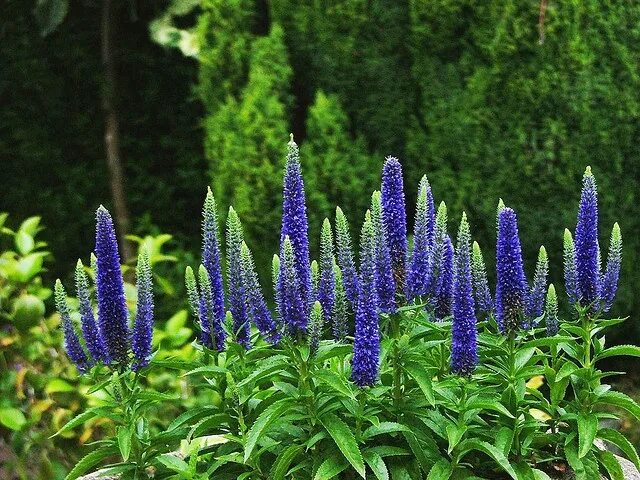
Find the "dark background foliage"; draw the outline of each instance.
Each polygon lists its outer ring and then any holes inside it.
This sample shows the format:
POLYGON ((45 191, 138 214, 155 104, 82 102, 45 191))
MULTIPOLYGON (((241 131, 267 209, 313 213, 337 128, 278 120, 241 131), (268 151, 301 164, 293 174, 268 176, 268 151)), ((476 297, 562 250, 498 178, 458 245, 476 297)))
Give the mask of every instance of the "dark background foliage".
MULTIPOLYGON (((337 2, 278 0, 204 0, 198 2, 116 2, 118 103, 126 194, 136 233, 157 229, 174 234, 179 247, 196 253, 198 246, 199 212, 207 184, 212 184, 224 219, 230 203, 238 210, 266 281, 269 260, 277 246, 282 165, 289 132, 300 142, 311 214, 312 251, 317 252, 320 222, 340 203, 357 232, 385 155, 399 155, 405 168, 410 213, 421 174, 428 174, 437 200, 447 201, 454 226, 464 208, 492 269, 495 210, 499 196, 518 211, 528 274, 532 275, 538 246, 544 242, 550 257, 554 282, 561 284, 562 230, 574 227, 581 175, 590 164, 599 182, 603 254, 613 221, 620 222, 625 242, 621 292, 615 312, 626 315, 640 308, 636 295, 640 282, 635 266, 640 248, 637 188, 640 166, 640 6, 631 2, 580 2, 493 0, 481 3, 468 0, 345 0, 337 2), (192 4, 172 17, 173 25, 191 32, 199 49, 194 57, 186 57, 177 49, 153 43, 148 25, 179 3, 192 4)), ((104 156, 98 2, 70 2, 65 20, 44 38, 29 4, 14 0, 2 4, 0 39, 0 159, 2 182, 0 209, 18 217, 41 213, 55 259, 51 274, 66 275, 74 259, 92 247, 93 212, 99 203, 111 204, 104 156)))

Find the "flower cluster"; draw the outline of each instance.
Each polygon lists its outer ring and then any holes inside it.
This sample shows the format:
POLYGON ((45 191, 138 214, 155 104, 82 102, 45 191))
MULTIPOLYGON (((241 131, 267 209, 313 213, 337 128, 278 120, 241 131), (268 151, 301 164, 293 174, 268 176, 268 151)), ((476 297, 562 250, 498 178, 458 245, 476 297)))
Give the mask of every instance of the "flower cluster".
POLYGON ((65 291, 60 280, 56 280, 55 291, 56 306, 60 316, 65 340, 65 347, 69 357, 82 373, 97 363, 109 365, 115 369, 121 370, 129 367, 133 370, 138 370, 148 365, 152 352, 152 344, 154 308, 152 276, 149 255, 144 249, 140 253, 136 270, 137 276, 137 304, 135 318, 131 329, 129 323, 129 314, 126 302, 117 241, 113 221, 108 211, 102 205, 97 211, 95 257, 91 256, 94 273, 98 315, 96 320, 89 290, 89 283, 83 263, 79 260, 76 266, 75 278, 82 335, 78 334, 72 321, 65 291))
POLYGON ((622 257, 622 239, 618 223, 614 224, 611 235, 606 267, 602 273, 600 249, 598 238, 598 215, 597 184, 589 166, 584 173, 576 227, 574 238, 569 230, 565 230, 564 243, 564 250, 565 288, 572 303, 577 303, 582 307, 587 308, 594 312, 598 310, 607 311, 611 308, 617 289, 622 257))
MULTIPOLYGON (((340 342, 349 342, 353 333, 352 381, 361 387, 374 385, 379 377, 381 318, 397 318, 398 311, 410 304, 427 310, 428 319, 451 322, 452 344, 450 371, 465 376, 472 374, 478 363, 477 344, 477 322, 497 323, 500 332, 513 339, 524 329, 535 329, 542 321, 548 336, 559 332, 556 288, 548 283, 549 264, 546 249, 541 247, 530 283, 525 273, 516 212, 500 199, 497 210, 496 277, 495 296, 489 284, 484 257, 478 243, 473 241, 468 218, 463 212, 455 246, 448 231, 448 211, 443 201, 436 211, 431 184, 425 175, 419 182, 411 249, 408 241, 402 166, 395 157, 385 159, 380 190, 373 192, 361 231, 358 262, 355 258, 347 215, 337 206, 334 225, 329 218, 322 223, 318 261, 310 261, 305 191, 298 148, 292 138, 288 145, 284 175, 281 238, 278 254, 273 256, 271 285, 276 308, 272 314, 261 286, 253 256, 236 211, 230 206, 226 222, 226 280, 223 275, 217 206, 211 190, 207 191, 203 209, 202 236, 202 262, 196 273, 188 266, 185 276, 189 304, 200 328, 200 342, 207 348, 221 353, 231 340, 249 349, 261 338, 274 345, 285 336, 295 342, 307 342, 313 354, 326 336, 340 342)), ((62 283, 56 283, 56 299, 69 356, 83 372, 97 362, 140 369, 149 363, 153 320, 152 279, 148 256, 143 252, 137 264, 138 300, 135 321, 130 329, 115 232, 109 213, 101 206, 97 214, 95 271, 98 312, 97 321, 90 300, 88 280, 81 261, 75 269, 82 335, 73 326, 62 283)), ((602 272, 598 240, 597 189, 589 167, 584 176, 575 237, 566 229, 564 237, 564 278, 570 303, 594 312, 610 310, 615 297, 621 265, 622 241, 618 223, 613 227, 606 267, 602 272)))

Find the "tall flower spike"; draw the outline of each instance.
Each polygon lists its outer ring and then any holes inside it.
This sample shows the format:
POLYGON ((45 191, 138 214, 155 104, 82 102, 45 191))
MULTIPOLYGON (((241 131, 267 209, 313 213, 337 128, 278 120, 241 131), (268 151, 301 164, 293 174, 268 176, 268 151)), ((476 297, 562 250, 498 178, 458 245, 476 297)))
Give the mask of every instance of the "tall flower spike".
MULTIPOLYGON (((210 349, 215 349, 220 345, 216 343, 215 335, 212 333, 215 329, 213 324, 215 319, 211 284, 209 275, 205 267, 201 263, 198 272, 201 293, 198 304, 201 332, 200 340, 202 345, 210 349)), ((222 349, 218 348, 219 352, 222 349)))
POLYGON ((575 234, 575 254, 577 286, 581 306, 588 306, 599 300, 600 286, 600 270, 598 236, 598 220, 597 189, 594 177, 589 166, 583 175, 583 185, 579 207, 578 218, 575 234))
POLYGON ((547 279, 549 267, 547 254, 544 246, 541 246, 539 252, 532 286, 528 297, 525 311, 525 315, 528 320, 532 322, 543 315, 544 309, 545 297, 547 290, 547 279))
POLYGON ((432 259, 431 278, 429 284, 429 293, 432 298, 432 303, 435 302, 435 298, 439 290, 442 279, 440 273, 443 269, 443 265, 445 244, 445 238, 447 234, 447 225, 448 221, 447 208, 445 202, 440 202, 436 215, 433 254, 432 259))
POLYGON ((228 273, 227 277, 229 293, 229 299, 230 309, 233 320, 233 331, 236 341, 246 348, 250 348, 250 327, 248 317, 246 292, 242 274, 241 253, 241 248, 243 241, 243 234, 242 225, 238 216, 233 207, 230 207, 227 222, 227 265, 228 273))
POLYGON ((302 289, 295 265, 295 259, 292 242, 288 236, 286 236, 281 247, 280 264, 280 271, 278 277, 278 294, 280 305, 280 316, 289 335, 293 337, 305 334, 307 329, 307 316, 305 312, 305 300, 302 294, 302 289))
POLYGON ((200 319, 199 312, 200 293, 199 295, 197 284, 193 270, 190 266, 187 266, 185 272, 185 284, 189 306, 191 311, 195 318, 200 319))
POLYGON ((458 233, 454 272, 452 309, 453 313, 451 367, 452 372, 462 376, 468 376, 472 374, 478 362, 477 335, 477 320, 475 314, 475 305, 473 295, 473 288, 470 245, 470 231, 465 212, 463 214, 458 233))
POLYGON ((311 355, 313 355, 317 352, 319 345, 324 321, 323 318, 322 307, 319 301, 315 301, 311 309, 309 324, 309 344, 311 355))
POLYGON ((381 196, 383 216, 383 221, 388 237, 388 241, 395 281, 399 291, 403 291, 405 280, 405 265, 407 254, 407 233, 405 203, 405 199, 403 187, 402 166, 396 157, 387 157, 383 166, 381 196))
POLYGON ((132 337, 132 349, 134 356, 134 361, 131 369, 136 371, 148 365, 151 356, 152 346, 154 306, 153 297, 152 274, 147 251, 144 250, 139 254, 136 272, 137 276, 137 308, 132 337))
POLYGON ((269 343, 277 343, 280 339, 276 325, 266 303, 261 289, 252 254, 246 243, 242 242, 241 257, 243 280, 247 296, 249 313, 253 321, 260 332, 269 343))
POLYGON ((272 285, 274 293, 274 300, 276 308, 276 321, 279 331, 283 330, 282 329, 282 319, 280 316, 280 291, 278 287, 278 282, 280 267, 280 259, 278 255, 274 254, 272 258, 272 269, 271 271, 272 285))
POLYGON ((316 301, 318 295, 319 273, 319 268, 318 263, 315 259, 311 263, 311 286, 312 284, 311 291, 310 300, 316 301))
POLYGON ((500 212, 505 208, 505 204, 502 198, 499 198, 499 199, 496 211, 496 229, 499 222, 499 220, 500 212))
POLYGON ((484 259, 479 244, 474 240, 472 250, 472 274, 474 294, 474 298, 477 310, 481 313, 484 319, 487 319, 493 311, 493 301, 487 277, 486 269, 484 259))
POLYGON ((221 262, 221 255, 219 229, 217 210, 215 199, 209 187, 203 207, 202 238, 202 263, 207 270, 211 284, 214 314, 217 322, 223 322, 225 315, 224 289, 221 262))
POLYGON ((378 321, 378 303, 376 286, 375 243, 375 233, 369 212, 367 212, 367 218, 362 228, 360 248, 360 278, 361 286, 355 314, 355 337, 353 351, 351 380, 360 387, 370 386, 374 385, 378 377, 380 349, 380 337, 378 321))
POLYGON ((375 235, 376 281, 380 310, 386 313, 392 313, 396 311, 396 302, 395 298, 396 290, 396 283, 394 277, 393 265, 389 247, 388 236, 386 227, 383 221, 383 216, 380 192, 376 191, 372 194, 371 211, 370 209, 371 220, 375 235))
POLYGON ((545 310, 545 320, 547 336, 553 336, 557 334, 559 329, 558 314, 558 302, 554 285, 550 284, 546 295, 545 310))
POLYGON ((563 239, 563 249, 564 271, 565 289, 571 305, 574 305, 578 300, 579 296, 577 282, 577 275, 575 257, 575 246, 571 232, 567 229, 565 229, 563 239))
POLYGON ((347 317, 347 313, 348 305, 341 271, 334 260, 335 292, 335 300, 331 316, 332 320, 332 332, 334 340, 339 341, 343 341, 348 334, 347 317))
POLYGON ((102 362, 108 365, 109 361, 108 353, 101 333, 97 325, 90 299, 88 280, 84 270, 84 266, 80 260, 77 261, 75 272, 75 281, 81 319, 82 334, 85 340, 87 348, 94 362, 102 362))
POLYGON ((439 274, 438 285, 438 289, 436 294, 435 315, 439 321, 452 314, 451 313, 454 272, 454 248, 450 236, 445 234, 443 245, 441 267, 439 274))
POLYGON ((520 241, 518 234, 517 218, 513 209, 506 207, 499 213, 498 233, 496 255, 497 280, 496 295, 496 314, 499 327, 505 334, 513 334, 522 324, 523 310, 527 300, 528 285, 524 274, 520 241))
POLYGON ((410 299, 428 294, 429 289, 429 283, 431 279, 432 257, 435 240, 435 213, 433 209, 433 199, 431 193, 431 188, 425 175, 420 182, 415 218, 413 242, 413 250, 411 256, 411 260, 407 276, 407 295, 410 299))
POLYGON ((601 306, 604 312, 608 312, 611 308, 613 304, 617 290, 622 258, 622 238, 619 224, 615 223, 611 233, 609 251, 606 268, 602 281, 601 294, 602 303, 601 306))
POLYGON ((283 190, 283 202, 281 236, 281 245, 284 241, 284 238, 288 236, 292 245, 295 258, 295 268, 300 282, 301 292, 305 303, 304 310, 307 314, 310 306, 311 284, 311 275, 308 236, 308 226, 305 199, 304 184, 301 169, 298 146, 293 139, 293 134, 291 134, 286 161, 283 190))
POLYGON ((96 256, 96 291, 98 307, 98 324, 104 340, 111 360, 123 364, 128 364, 129 346, 130 333, 128 323, 128 312, 126 303, 117 242, 113 221, 110 214, 104 207, 100 206, 97 211, 96 238, 95 252, 96 256))
POLYGON ((340 268, 347 297, 352 306, 356 305, 358 297, 358 276, 355 265, 349 230, 348 221, 340 207, 336 207, 336 235, 337 257, 338 264, 340 268))
POLYGON ((322 307, 323 318, 327 319, 331 318, 333 307, 335 300, 335 282, 334 265, 333 242, 333 237, 331 227, 329 220, 325 218, 321 231, 319 276, 318 295, 318 299, 322 307))
POLYGON ((70 316, 67 300, 66 293, 59 279, 55 283, 54 294, 56 307, 61 318, 61 324, 63 329, 65 349, 68 356, 80 372, 85 372, 89 367, 89 361, 83 349, 77 334, 73 326, 70 316))

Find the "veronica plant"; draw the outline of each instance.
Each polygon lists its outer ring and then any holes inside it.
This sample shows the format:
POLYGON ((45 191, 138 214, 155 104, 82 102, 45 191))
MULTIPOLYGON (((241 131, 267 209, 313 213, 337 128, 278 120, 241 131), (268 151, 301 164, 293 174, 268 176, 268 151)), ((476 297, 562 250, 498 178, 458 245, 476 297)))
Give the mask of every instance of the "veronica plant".
MULTIPOLYGON (((146 344, 122 355, 112 336, 102 335, 110 364, 104 367, 83 343, 65 302, 58 301, 70 355, 82 370, 92 372, 100 368, 116 373, 110 389, 122 402, 108 406, 116 411, 117 438, 100 446, 103 457, 120 451, 123 460, 112 472, 143 479, 143 468, 154 465, 156 478, 219 478, 270 479, 389 478, 466 479, 477 478, 548 479, 560 468, 571 472, 577 480, 593 480, 603 474, 614 480, 623 478, 614 454, 597 446, 596 438, 615 445, 640 468, 640 458, 623 435, 600 422, 611 417, 604 408, 623 408, 640 420, 640 406, 602 381, 610 374, 598 369, 598 361, 618 355, 640 356, 638 346, 605 347, 603 330, 623 320, 601 317, 611 308, 617 287, 622 249, 620 229, 614 224, 606 269, 601 272, 597 240, 597 200, 592 173, 586 173, 575 241, 565 241, 564 258, 569 300, 557 295, 554 285, 547 286, 548 257, 541 248, 531 286, 525 276, 516 213, 502 203, 497 211, 496 280, 494 300, 480 249, 471 236, 470 219, 463 213, 454 247, 448 234, 446 206, 442 203, 435 217, 426 179, 420 185, 413 254, 408 258, 401 167, 396 159, 385 160, 381 193, 374 193, 370 212, 363 217, 357 270, 346 218, 339 208, 336 213, 336 259, 328 220, 323 227, 315 299, 308 248, 304 192, 297 146, 291 141, 285 167, 282 238, 271 268, 276 312, 269 311, 248 244, 243 242, 239 220, 230 213, 226 246, 228 295, 215 277, 223 252, 215 239, 217 224, 208 199, 205 215, 203 265, 197 272, 186 270, 187 298, 203 332, 196 347, 203 352, 187 368, 185 382, 206 401, 186 410, 156 438, 139 413, 153 395, 144 395, 135 383, 154 362, 134 373, 129 369, 149 359, 146 344), (169 444, 181 435, 186 446, 180 455, 169 453, 169 444), (221 319, 225 297, 231 310, 221 319), (229 339, 225 329, 235 322, 229 339), (564 316, 565 305, 574 310, 564 316), (395 285, 386 290, 389 277, 395 285), (383 303, 380 296, 392 292, 383 303)), ((139 277, 139 318, 148 318, 146 284, 148 275, 142 258, 139 277)), ((142 336, 150 323, 141 320, 131 328, 142 336)), ((118 288, 103 291, 119 301, 118 288)), ((121 310, 111 305, 111 312, 119 322, 121 310)), ((61 285, 56 288, 59 299, 65 299, 61 285)), ((100 317, 95 328, 104 334, 100 317)), ((98 275, 102 265, 98 251, 98 275)), ((113 252, 117 245, 100 251, 113 252)))

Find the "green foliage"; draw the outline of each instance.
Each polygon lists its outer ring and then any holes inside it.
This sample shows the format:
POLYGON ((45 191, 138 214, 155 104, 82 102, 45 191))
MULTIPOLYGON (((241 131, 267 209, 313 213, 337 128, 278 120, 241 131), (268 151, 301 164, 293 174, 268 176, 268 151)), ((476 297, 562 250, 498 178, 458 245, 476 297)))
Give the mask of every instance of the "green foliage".
POLYGON ((349 120, 336 95, 327 95, 318 90, 313 104, 310 108, 307 120, 307 136, 301 148, 301 158, 309 209, 315 213, 309 220, 309 228, 311 232, 320 231, 320 219, 331 216, 336 205, 340 205, 344 211, 353 215, 365 211, 368 203, 366 197, 361 193, 373 190, 378 180, 381 161, 367 154, 364 142, 361 137, 353 138, 350 134, 349 120))
POLYGON ((268 36, 259 38, 252 44, 247 83, 238 97, 227 95, 223 104, 205 120, 205 153, 211 164, 211 175, 215 197, 223 205, 233 205, 244 222, 252 227, 247 233, 247 242, 260 247, 255 249, 258 264, 266 267, 270 258, 266 246, 275 244, 277 229, 273 227, 279 223, 279 207, 281 195, 281 166, 284 156, 282 139, 286 139, 288 135, 287 119, 290 100, 288 91, 291 74, 283 41, 283 30, 275 24, 268 36))

